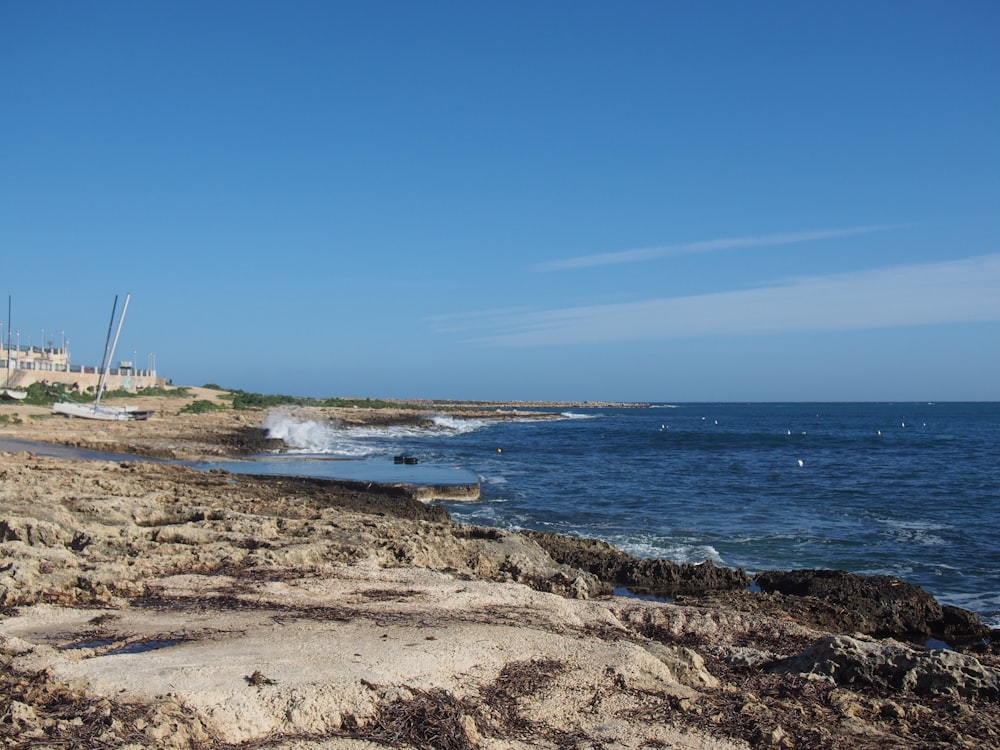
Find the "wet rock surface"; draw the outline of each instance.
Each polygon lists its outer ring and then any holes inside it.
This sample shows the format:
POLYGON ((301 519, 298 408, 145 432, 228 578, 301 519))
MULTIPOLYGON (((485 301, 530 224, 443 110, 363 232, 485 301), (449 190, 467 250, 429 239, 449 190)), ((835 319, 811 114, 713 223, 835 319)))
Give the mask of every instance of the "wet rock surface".
POLYGON ((667 598, 721 591, 745 590, 751 579, 743 571, 715 566, 710 560, 700 564, 682 564, 662 559, 641 559, 628 554, 603 541, 591 539, 565 537, 545 532, 523 531, 525 535, 537 542, 557 561, 592 573, 608 583, 628 588, 635 593, 667 598))
POLYGON ((758 574, 754 579, 763 593, 783 595, 785 601, 798 599, 805 606, 811 605, 816 623, 841 632, 859 632, 878 637, 889 637, 922 642, 933 636, 943 640, 966 643, 987 638, 990 632, 974 613, 955 607, 943 607, 929 594, 921 588, 896 577, 880 575, 866 577, 839 570, 794 570, 790 571, 769 571, 758 574))
POLYGON ((974 613, 955 607, 941 605, 923 589, 891 576, 860 576, 843 571, 808 569, 789 571, 769 571, 757 574, 753 580, 760 588, 760 593, 747 592, 751 579, 743 571, 718 567, 709 562, 698 564, 680 564, 665 560, 635 558, 600 540, 564 537, 544 532, 524 531, 525 535, 537 542, 557 561, 592 573, 608 584, 627 588, 634 593, 733 607, 745 611, 764 611, 793 618, 804 623, 843 633, 861 633, 877 637, 888 637, 923 643, 933 637, 951 644, 974 645, 990 639, 990 631, 974 613))

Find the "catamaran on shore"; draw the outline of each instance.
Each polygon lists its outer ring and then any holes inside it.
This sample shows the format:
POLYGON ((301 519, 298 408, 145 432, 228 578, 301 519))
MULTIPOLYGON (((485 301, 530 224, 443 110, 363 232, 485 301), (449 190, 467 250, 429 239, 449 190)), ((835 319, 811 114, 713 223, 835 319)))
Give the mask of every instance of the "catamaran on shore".
POLYGON ((112 343, 111 334, 114 325, 118 299, 116 295, 107 337, 104 357, 102 362, 101 375, 94 403, 90 405, 72 402, 58 402, 53 404, 52 411, 63 416, 108 421, 145 420, 155 412, 148 410, 139 410, 126 407, 101 406, 100 402, 107 382, 108 367, 113 359, 131 295, 127 292, 112 343))

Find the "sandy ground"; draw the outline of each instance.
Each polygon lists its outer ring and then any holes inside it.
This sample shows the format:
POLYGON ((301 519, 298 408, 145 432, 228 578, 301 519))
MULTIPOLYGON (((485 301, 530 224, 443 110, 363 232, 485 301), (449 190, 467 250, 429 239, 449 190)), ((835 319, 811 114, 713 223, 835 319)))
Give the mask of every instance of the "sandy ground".
MULTIPOLYGON (((861 661, 814 651, 833 635, 781 614, 738 611, 695 601, 675 604, 609 596, 594 575, 557 564, 533 540, 518 534, 452 524, 441 509, 397 494, 297 481, 263 480, 142 460, 80 461, 11 452, 0 454, 0 747, 335 748, 413 747, 432 748, 903 748, 1000 747, 1000 680, 995 653, 928 655, 905 645, 854 635, 843 642, 861 661)), ((259 448, 261 412, 178 413, 186 401, 128 402, 158 412, 151 421, 114 424, 48 417, 45 409, 4 405, 0 413, 20 416, 0 426, 0 437, 113 449, 121 452, 187 458, 222 455, 259 448)), ((195 391, 192 399, 218 395, 195 391)))

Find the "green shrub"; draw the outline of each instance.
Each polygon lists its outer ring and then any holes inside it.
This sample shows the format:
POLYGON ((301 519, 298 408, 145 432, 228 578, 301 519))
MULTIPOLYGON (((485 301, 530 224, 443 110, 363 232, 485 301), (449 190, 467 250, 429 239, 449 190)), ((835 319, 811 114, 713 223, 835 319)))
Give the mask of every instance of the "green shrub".
POLYGON ((151 397, 186 398, 191 396, 189 389, 187 387, 165 388, 157 386, 133 391, 120 389, 112 390, 105 390, 104 397, 123 398, 151 397))
POLYGON ((265 408, 283 405, 313 405, 309 403, 312 399, 283 395, 272 395, 246 392, 241 390, 233 390, 233 408, 242 410, 256 408, 265 408))
POLYGON ((391 402, 372 398, 358 399, 330 398, 322 399, 281 395, 253 393, 231 388, 234 409, 268 408, 285 405, 331 407, 349 408, 354 407, 373 409, 396 408, 404 409, 408 408, 419 409, 421 405, 402 402, 391 402))
POLYGON ((200 399, 191 403, 180 409, 180 413, 191 413, 196 414, 223 410, 227 409, 227 407, 214 401, 202 399, 200 399))
MULTIPOLYGON (((224 397, 233 399, 233 409, 267 408, 286 405, 348 408, 353 407, 372 409, 394 408, 399 409, 424 409, 427 405, 416 403, 389 401, 367 398, 361 399, 327 398, 323 399, 276 394, 265 394, 249 392, 238 389, 225 389, 230 392, 224 397)), ((446 405, 437 408, 447 409, 446 405)))
POLYGON ((31 383, 25 390, 27 394, 23 403, 39 406, 47 406, 59 401, 76 401, 80 402, 89 400, 78 392, 69 392, 65 383, 54 383, 44 384, 40 382, 31 383))
POLYGON ((328 398, 318 401, 316 405, 331 407, 335 407, 348 408, 356 406, 360 408, 377 409, 391 408, 404 409, 420 409, 422 405, 403 402, 390 402, 378 399, 373 399, 369 398, 361 399, 328 398))

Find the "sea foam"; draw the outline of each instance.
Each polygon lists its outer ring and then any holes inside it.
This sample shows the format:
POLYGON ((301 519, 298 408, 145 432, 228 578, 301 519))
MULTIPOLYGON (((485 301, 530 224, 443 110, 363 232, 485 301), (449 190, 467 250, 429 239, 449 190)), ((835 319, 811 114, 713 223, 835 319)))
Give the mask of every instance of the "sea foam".
POLYGON ((356 457, 368 455, 374 452, 371 446, 366 446, 363 440, 358 440, 356 435, 333 424, 315 420, 301 420, 290 414, 283 412, 270 412, 262 424, 269 437, 283 440, 288 445, 291 452, 318 454, 332 454, 356 457))
POLYGON ((439 415, 432 418, 432 421, 437 429, 446 433, 459 434, 464 434, 476 431, 486 426, 487 422, 483 420, 469 419, 461 419, 446 415, 439 415))
POLYGON ((686 563, 699 564, 709 560, 717 564, 724 564, 721 555, 711 544, 686 544, 678 542, 668 543, 664 540, 657 543, 644 542, 631 540, 625 537, 613 541, 621 550, 639 558, 664 558, 679 563, 686 563))
POLYGON ((335 422, 303 419, 292 413, 280 411, 270 412, 262 424, 269 437, 283 440, 289 446, 289 452, 311 454, 328 454, 350 457, 362 457, 382 453, 390 449, 393 442, 401 439, 430 435, 444 436, 465 434, 482 428, 489 423, 481 420, 464 420, 445 415, 432 417, 433 427, 396 425, 388 426, 346 426, 335 422))

